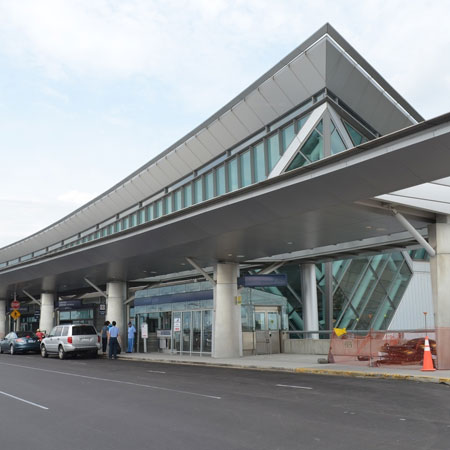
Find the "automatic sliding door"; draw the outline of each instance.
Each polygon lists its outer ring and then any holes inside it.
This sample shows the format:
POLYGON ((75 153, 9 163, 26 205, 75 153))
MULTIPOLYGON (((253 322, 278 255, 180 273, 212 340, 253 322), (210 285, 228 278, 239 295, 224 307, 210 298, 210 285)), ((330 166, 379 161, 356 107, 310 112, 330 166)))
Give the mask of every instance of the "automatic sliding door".
POLYGON ((192 314, 192 335, 193 339, 192 346, 192 352, 200 353, 201 351, 201 311, 193 311, 192 314))
POLYGON ((202 341, 202 353, 211 353, 212 349, 211 347, 212 341, 212 310, 205 310, 201 312, 203 316, 202 325, 203 332, 202 341))
POLYGON ((182 351, 181 350, 181 336, 180 338, 181 332, 181 312, 174 312, 173 315, 173 340, 172 347, 177 353, 182 351))
POLYGON ((191 317, 192 313, 190 312, 183 312, 182 315, 182 352, 191 352, 191 317))

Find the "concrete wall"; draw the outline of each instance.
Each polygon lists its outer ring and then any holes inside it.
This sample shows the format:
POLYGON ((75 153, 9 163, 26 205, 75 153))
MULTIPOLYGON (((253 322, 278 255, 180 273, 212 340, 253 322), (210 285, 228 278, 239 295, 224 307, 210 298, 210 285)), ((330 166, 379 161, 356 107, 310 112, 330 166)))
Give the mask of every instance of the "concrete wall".
POLYGON ((330 346, 330 339, 282 339, 282 353, 300 354, 319 355, 324 355, 328 354, 330 346))

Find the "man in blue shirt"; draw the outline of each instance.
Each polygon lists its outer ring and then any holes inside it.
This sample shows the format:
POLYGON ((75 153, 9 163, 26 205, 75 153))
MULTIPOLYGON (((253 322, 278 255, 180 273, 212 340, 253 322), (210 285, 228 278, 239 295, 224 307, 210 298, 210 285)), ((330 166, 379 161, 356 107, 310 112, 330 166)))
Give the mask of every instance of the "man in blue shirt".
POLYGON ((109 329, 107 333, 109 342, 109 359, 117 359, 117 350, 119 334, 119 329, 116 325, 116 321, 112 321, 112 325, 109 329))
POLYGON ((128 344, 127 353, 132 353, 133 349, 135 336, 136 330, 131 321, 128 324, 128 344))

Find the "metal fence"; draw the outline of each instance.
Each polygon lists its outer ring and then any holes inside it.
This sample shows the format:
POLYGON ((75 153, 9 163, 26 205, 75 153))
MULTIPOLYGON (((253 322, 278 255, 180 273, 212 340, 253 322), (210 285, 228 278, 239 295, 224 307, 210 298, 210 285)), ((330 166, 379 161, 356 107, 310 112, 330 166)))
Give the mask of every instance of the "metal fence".
POLYGON ((425 336, 429 337, 433 360, 436 356, 436 345, 435 330, 390 330, 376 331, 370 330, 364 335, 353 333, 347 333, 339 337, 334 332, 331 336, 329 358, 330 362, 336 362, 348 364, 376 366, 390 365, 411 366, 419 366, 423 362, 425 336))
POLYGON ((433 361, 436 357, 436 334, 434 329, 416 329, 412 330, 363 330, 351 331, 339 336, 332 330, 298 331, 283 331, 291 339, 330 339, 330 348, 328 356, 329 362, 334 362, 342 364, 365 366, 374 366, 393 365, 404 366, 413 368, 422 364, 423 358, 425 337, 428 335, 433 361))

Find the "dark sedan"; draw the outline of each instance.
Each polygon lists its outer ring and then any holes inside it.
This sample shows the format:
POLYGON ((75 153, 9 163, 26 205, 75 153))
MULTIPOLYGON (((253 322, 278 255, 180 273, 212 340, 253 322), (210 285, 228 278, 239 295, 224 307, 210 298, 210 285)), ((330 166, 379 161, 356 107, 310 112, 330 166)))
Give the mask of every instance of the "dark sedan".
POLYGON ((12 355, 18 353, 25 353, 29 352, 40 353, 40 342, 38 338, 35 333, 26 331, 19 331, 15 332, 11 332, 6 335, 4 339, 0 340, 0 353, 8 352, 12 355))

